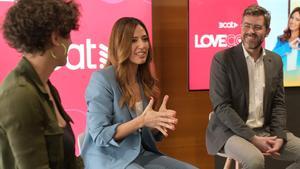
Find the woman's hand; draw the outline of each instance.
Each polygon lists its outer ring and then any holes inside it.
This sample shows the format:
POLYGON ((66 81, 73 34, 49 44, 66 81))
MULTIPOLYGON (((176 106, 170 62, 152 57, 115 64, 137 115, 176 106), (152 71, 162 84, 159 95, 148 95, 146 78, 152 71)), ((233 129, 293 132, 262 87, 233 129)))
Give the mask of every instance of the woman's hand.
POLYGON ((165 96, 161 105, 159 109, 159 111, 156 111, 152 108, 154 101, 152 97, 148 105, 141 116, 140 116, 143 120, 143 126, 145 126, 151 128, 156 129, 161 132, 164 136, 168 136, 167 132, 168 128, 170 130, 175 130, 175 125, 177 124, 178 120, 176 117, 176 112, 173 110, 167 109, 166 106, 168 100, 168 96, 165 96))
POLYGON ((289 43, 291 47, 291 48, 295 49, 300 50, 299 45, 300 39, 299 38, 295 38, 295 39, 289 42, 289 43))

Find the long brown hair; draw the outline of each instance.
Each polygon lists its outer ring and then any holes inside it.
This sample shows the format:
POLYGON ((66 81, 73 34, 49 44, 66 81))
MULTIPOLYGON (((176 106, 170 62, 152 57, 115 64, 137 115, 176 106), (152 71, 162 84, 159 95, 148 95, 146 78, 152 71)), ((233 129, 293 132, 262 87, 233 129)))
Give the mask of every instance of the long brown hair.
MULTIPOLYGON (((284 30, 283 34, 279 36, 279 39, 282 41, 288 41, 291 36, 291 31, 289 27, 289 21, 294 13, 297 12, 300 14, 300 7, 296 7, 289 16, 287 28, 284 30)), ((299 33, 300 31, 300 25, 299 27, 299 33)), ((298 36, 299 38, 300 36, 300 32, 298 36)))
MULTIPOLYGON (((134 35, 135 28, 139 25, 143 27, 148 37, 149 35, 144 23, 137 19, 132 17, 123 17, 116 21, 113 27, 109 40, 108 61, 106 66, 112 65, 115 67, 116 75, 117 80, 120 86, 122 92, 122 96, 119 101, 121 108, 126 102, 132 110, 137 99, 134 96, 133 90, 129 83, 130 76, 134 76, 127 70, 130 63, 129 57, 131 56, 132 52, 132 38, 134 35)), ((145 63, 138 66, 137 75, 136 74, 138 81, 141 85, 145 95, 148 98, 152 97, 156 100, 158 99, 160 91, 158 87, 158 81, 150 70, 150 63, 152 60, 152 50, 150 40, 149 42, 149 48, 147 58, 145 63)))

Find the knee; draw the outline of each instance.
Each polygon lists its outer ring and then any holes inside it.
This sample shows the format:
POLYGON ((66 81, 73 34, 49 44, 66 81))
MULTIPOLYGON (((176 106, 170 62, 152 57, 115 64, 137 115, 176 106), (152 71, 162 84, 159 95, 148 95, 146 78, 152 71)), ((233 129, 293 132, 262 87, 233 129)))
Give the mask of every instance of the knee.
POLYGON ((243 168, 248 169, 264 169, 265 165, 265 160, 263 155, 261 154, 257 154, 255 155, 249 156, 247 160, 247 162, 246 160, 243 164, 242 162, 243 168))

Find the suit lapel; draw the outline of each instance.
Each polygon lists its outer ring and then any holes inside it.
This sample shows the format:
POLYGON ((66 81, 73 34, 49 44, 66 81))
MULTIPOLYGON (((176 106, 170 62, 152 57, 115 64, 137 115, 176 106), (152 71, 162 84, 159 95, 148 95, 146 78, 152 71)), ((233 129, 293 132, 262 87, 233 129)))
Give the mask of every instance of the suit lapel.
MULTIPOLYGON (((143 105, 143 109, 145 109, 147 105, 147 100, 144 94, 144 92, 142 87, 140 83, 139 84, 141 97, 143 105)), ((125 104, 132 118, 135 118, 137 115, 135 111, 129 107, 129 106, 127 103, 125 104)))
POLYGON ((242 45, 240 44, 236 47, 235 47, 233 56, 234 56, 233 60, 239 74, 241 84, 243 87, 246 99, 246 105, 249 105, 249 83, 248 70, 246 61, 242 47, 242 45))
POLYGON ((265 82, 264 99, 264 103, 263 108, 265 113, 266 111, 267 105, 266 105, 268 102, 268 97, 269 99, 268 94, 271 86, 272 76, 272 59, 269 54, 268 56, 268 51, 266 51, 266 55, 264 57, 264 61, 263 59, 264 63, 265 77, 265 82))

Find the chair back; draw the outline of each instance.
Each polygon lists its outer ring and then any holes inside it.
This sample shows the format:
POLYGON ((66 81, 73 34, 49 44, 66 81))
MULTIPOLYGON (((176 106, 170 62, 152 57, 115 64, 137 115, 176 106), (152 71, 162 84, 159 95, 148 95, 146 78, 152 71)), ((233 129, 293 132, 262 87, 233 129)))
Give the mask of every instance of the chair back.
POLYGON ((214 113, 214 111, 211 111, 209 114, 209 119, 210 121, 211 117, 214 113))
POLYGON ((85 134, 84 132, 83 132, 79 134, 78 137, 77 142, 78 146, 79 154, 81 154, 81 148, 84 140, 85 134))

